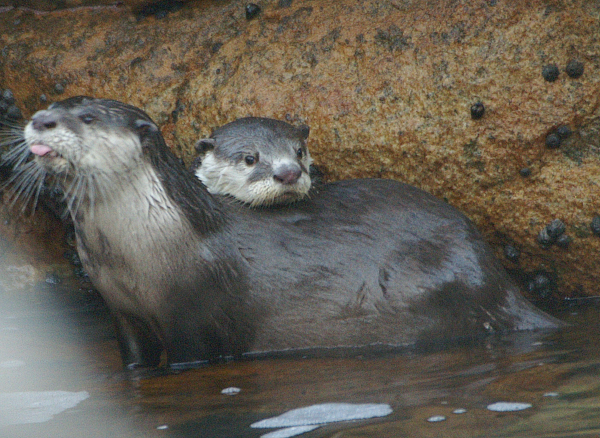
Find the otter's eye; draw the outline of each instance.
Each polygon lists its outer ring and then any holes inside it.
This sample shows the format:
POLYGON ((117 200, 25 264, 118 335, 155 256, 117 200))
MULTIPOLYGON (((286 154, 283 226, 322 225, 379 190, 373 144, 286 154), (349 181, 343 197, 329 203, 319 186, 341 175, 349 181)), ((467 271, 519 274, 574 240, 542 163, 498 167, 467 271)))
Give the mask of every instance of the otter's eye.
POLYGON ((89 114, 84 114, 79 117, 85 124, 91 124, 94 120, 95 122, 95 118, 93 115, 89 114))
POLYGON ((249 155, 244 158, 245 161, 247 165, 253 165, 257 163, 259 157, 257 153, 256 156, 249 155))
POLYGON ((299 148, 296 153, 298 159, 302 159, 304 154, 303 153, 302 149, 300 148, 299 148))

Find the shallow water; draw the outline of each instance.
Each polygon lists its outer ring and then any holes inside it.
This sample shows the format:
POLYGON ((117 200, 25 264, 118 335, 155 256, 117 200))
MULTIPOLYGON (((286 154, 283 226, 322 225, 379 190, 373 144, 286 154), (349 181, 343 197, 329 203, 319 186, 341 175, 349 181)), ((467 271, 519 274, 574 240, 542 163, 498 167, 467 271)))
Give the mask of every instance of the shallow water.
MULTIPOLYGON (((258 437, 281 429, 261 429, 249 426, 295 409, 328 403, 365 404, 392 408, 376 418, 330 423, 296 436, 307 437, 551 437, 600 436, 600 335, 598 307, 574 308, 559 315, 573 325, 559 332, 538 334, 528 332, 488 338, 477 344, 448 346, 427 350, 381 350, 310 352, 223 363, 178 373, 123 372, 108 313, 96 295, 74 280, 53 284, 31 278, 27 267, 0 267, 0 426, 1 437, 258 437), (497 412, 486 408, 496 402, 529 403, 532 407, 517 411, 497 412)), ((368 407, 334 407, 330 417, 350 412, 366 413, 368 407)))

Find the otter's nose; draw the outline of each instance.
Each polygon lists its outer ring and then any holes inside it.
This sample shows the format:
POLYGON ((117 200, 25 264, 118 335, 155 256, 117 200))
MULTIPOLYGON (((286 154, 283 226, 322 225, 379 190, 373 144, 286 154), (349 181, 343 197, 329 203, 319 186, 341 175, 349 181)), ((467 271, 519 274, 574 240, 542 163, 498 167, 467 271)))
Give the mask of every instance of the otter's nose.
POLYGON ((52 129, 56 127, 57 123, 56 115, 53 114, 48 111, 38 111, 32 118, 32 124, 34 128, 39 131, 47 130, 48 129, 52 129))
POLYGON ((278 169, 274 174, 274 179, 279 182, 285 185, 289 185, 293 184, 298 181, 302 173, 300 168, 296 166, 285 166, 278 169))

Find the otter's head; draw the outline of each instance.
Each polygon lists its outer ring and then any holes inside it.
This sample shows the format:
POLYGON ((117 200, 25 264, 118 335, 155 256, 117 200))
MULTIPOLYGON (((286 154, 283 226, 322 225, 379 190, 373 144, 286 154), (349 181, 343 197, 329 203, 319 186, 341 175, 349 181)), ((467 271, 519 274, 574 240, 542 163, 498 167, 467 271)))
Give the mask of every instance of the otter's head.
POLYGON ((229 195, 253 206, 264 206, 289 203, 301 199, 307 195, 311 186, 309 167, 312 162, 306 143, 309 132, 307 125, 297 128, 287 123, 271 119, 250 117, 237 120, 217 129, 209 139, 202 139, 197 143, 196 148, 200 155, 194 170, 195 174, 207 187, 211 193, 229 195))
POLYGON ((79 96, 54 103, 46 109, 35 113, 22 132, 22 141, 9 153, 9 160, 16 164, 11 182, 16 191, 16 198, 37 196, 41 190, 47 175, 55 177, 53 181, 62 188, 71 208, 75 199, 78 205, 85 197, 93 202, 96 194, 104 194, 107 184, 135 168, 142 162, 144 145, 147 141, 148 136, 159 137, 159 130, 149 117, 140 109, 117 101, 79 96), (26 161, 28 156, 33 156, 32 160, 26 161))
POLYGON ((80 96, 67 99, 50 105, 48 109, 36 112, 25 128, 24 136, 35 161, 50 173, 74 177, 80 174, 109 176, 113 174, 122 173, 136 166, 142 158, 142 135, 150 130, 155 132, 159 129, 146 114, 137 108, 120 102, 104 99, 98 99, 80 96))

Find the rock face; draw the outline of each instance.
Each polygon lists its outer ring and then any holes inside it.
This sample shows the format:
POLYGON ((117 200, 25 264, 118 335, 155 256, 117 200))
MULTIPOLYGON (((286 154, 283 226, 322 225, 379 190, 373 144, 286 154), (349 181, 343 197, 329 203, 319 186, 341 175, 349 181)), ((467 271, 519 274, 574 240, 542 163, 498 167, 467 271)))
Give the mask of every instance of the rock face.
POLYGON ((28 9, 38 12, 56 11, 56 10, 73 8, 106 6, 125 7, 135 10, 142 8, 148 4, 160 3, 162 4, 183 3, 190 0, 156 0, 152 1, 144 0, 0 0, 0 7, 28 9))
POLYGON ((190 1, 161 15, 133 13, 128 5, 75 8, 42 13, 23 9, 8 9, 1 13, 0 88, 11 88, 26 117, 53 101, 80 94, 118 99, 142 107, 159 123, 168 142, 183 159, 191 162, 194 142, 218 126, 243 116, 265 116, 311 125, 309 144, 314 160, 330 179, 389 177, 413 184, 447 200, 475 221, 508 267, 530 280, 530 289, 536 293, 539 273, 551 282, 548 290, 565 296, 598 294, 600 240, 589 227, 600 210, 600 3, 583 0, 518 2, 421 0, 257 1, 261 11, 247 19, 244 2, 190 1), (565 230, 551 242, 539 242, 538 235, 556 218, 564 222, 565 230))

